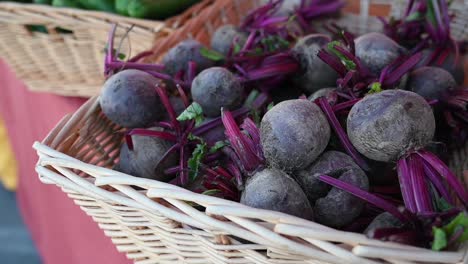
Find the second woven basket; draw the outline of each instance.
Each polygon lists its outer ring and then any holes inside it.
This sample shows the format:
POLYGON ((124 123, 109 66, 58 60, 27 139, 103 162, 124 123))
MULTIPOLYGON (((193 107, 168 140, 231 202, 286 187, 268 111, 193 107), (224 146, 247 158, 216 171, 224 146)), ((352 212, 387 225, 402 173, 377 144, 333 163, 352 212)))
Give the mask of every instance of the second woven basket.
MULTIPOLYGON (((40 92, 45 92, 69 96, 76 96, 89 97, 98 94, 104 81, 103 67, 104 51, 109 31, 113 23, 119 25, 116 36, 116 43, 122 42, 120 50, 129 57, 143 51, 149 50, 158 39, 166 37, 174 30, 182 26, 190 16, 184 15, 178 16, 169 23, 140 19, 130 18, 108 13, 67 8, 59 8, 35 4, 24 4, 9 2, 0 2, 0 59, 4 59, 14 70, 19 79, 23 80, 30 90, 40 92), (133 27, 127 38, 121 41, 129 27, 133 27)), ((190 8, 185 12, 193 14, 204 8, 204 3, 190 8)))

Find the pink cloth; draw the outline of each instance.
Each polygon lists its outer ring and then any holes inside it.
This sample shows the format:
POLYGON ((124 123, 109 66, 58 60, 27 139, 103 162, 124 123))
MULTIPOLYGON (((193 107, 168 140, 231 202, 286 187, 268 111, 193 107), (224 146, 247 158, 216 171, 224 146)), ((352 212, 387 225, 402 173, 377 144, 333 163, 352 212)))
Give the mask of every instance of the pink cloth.
POLYGON ((49 94, 35 93, 28 91, 23 83, 17 79, 11 69, 0 59, 0 114, 4 120, 19 167, 19 185, 17 195, 19 208, 45 264, 78 264, 109 263, 113 264, 132 263, 122 254, 117 252, 116 248, 92 220, 59 189, 54 185, 45 185, 40 182, 34 169, 37 158, 36 152, 31 147, 34 141, 41 141, 55 125, 65 114, 74 112, 86 100, 78 98, 63 97, 49 94))

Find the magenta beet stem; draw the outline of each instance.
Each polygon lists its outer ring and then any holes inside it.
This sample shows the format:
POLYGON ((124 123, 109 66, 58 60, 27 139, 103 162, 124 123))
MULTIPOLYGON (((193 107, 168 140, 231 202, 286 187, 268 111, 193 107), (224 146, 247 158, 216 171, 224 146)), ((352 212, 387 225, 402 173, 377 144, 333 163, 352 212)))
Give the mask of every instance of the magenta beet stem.
POLYGON ((350 141, 346 133, 339 122, 326 98, 322 97, 317 99, 318 104, 326 116, 332 127, 339 139, 345 149, 346 152, 351 156, 358 166, 359 166, 364 170, 369 172, 370 168, 365 160, 361 156, 354 147, 350 141))
POLYGON ((424 159, 423 164, 425 174, 439 193, 448 203, 453 204, 454 204, 452 197, 447 189, 445 185, 437 174, 437 173, 424 159))
POLYGON ((333 110, 334 112, 338 112, 345 109, 349 108, 353 106, 363 98, 355 98, 357 99, 352 99, 348 101, 342 103, 336 104, 337 105, 333 106, 333 110))
MULTIPOLYGON (((214 128, 222 124, 221 116, 205 123, 202 125, 194 129, 192 133, 193 135, 197 136, 201 135, 214 128)), ((250 112, 250 108, 244 107, 242 107, 232 112, 232 116, 235 118, 248 114, 250 112)))
POLYGON ((106 67, 113 70, 116 69, 122 70, 129 69, 133 69, 145 71, 154 71, 159 72, 164 70, 164 65, 158 64, 151 64, 134 62, 126 61, 112 61, 106 63, 106 67))
POLYGON ((178 166, 173 167, 169 168, 164 171, 164 174, 169 175, 175 174, 179 172, 180 171, 180 167, 178 166))
POLYGON ((422 166, 422 162, 417 154, 413 153, 408 156, 409 161, 409 165, 412 187, 414 191, 413 193, 416 203, 417 212, 433 212, 434 210, 432 204, 430 195, 426 180, 424 176, 424 171, 422 166))
POLYGON ((253 70, 247 71, 247 79, 248 81, 252 81, 266 78, 275 77, 279 75, 285 75, 294 73, 298 71, 299 70, 299 66, 297 62, 293 60, 291 60, 287 62, 277 62, 267 65, 263 65, 261 68, 253 70))
POLYGON ((174 135, 170 133, 162 131, 157 131, 146 129, 132 129, 127 133, 126 138, 129 149, 132 150, 133 148, 133 141, 131 140, 131 136, 134 135, 142 136, 157 137, 166 140, 174 142, 177 142, 177 137, 174 135))
POLYGON ((411 218, 404 214, 395 206, 391 203, 383 199, 360 188, 353 185, 326 175, 321 175, 318 179, 337 188, 347 192, 366 201, 367 202, 392 214, 393 216, 397 217, 400 221, 405 222, 411 221, 411 218))
POLYGON ((181 186, 185 186, 188 183, 189 179, 187 171, 187 161, 188 157, 186 157, 186 150, 184 146, 182 146, 179 152, 180 154, 179 159, 180 157, 179 164, 180 170, 179 179, 181 186))
POLYGON ((178 143, 176 144, 175 144, 168 149, 163 155, 159 161, 159 164, 161 164, 168 158, 170 154, 174 152, 180 148, 180 144, 178 143))
POLYGON ((203 185, 208 189, 216 189, 220 190, 223 194, 225 198, 229 197, 234 200, 238 200, 238 190, 230 180, 232 176, 223 169, 220 172, 218 169, 214 170, 204 165, 203 169, 206 175, 204 179, 203 185), (223 174, 227 173, 227 177, 223 174))
POLYGON ((352 71, 348 71, 343 78, 337 80, 337 83, 338 87, 342 87, 342 88, 350 86, 353 86, 348 84, 353 78, 357 73, 358 72, 352 71))
POLYGON ((252 30, 249 35, 241 51, 241 52, 245 52, 251 49, 254 43, 255 37, 256 39, 256 34, 257 34, 255 30, 252 30))
POLYGON ((182 88, 180 85, 176 85, 176 87, 178 91, 179 95, 182 100, 184 104, 185 108, 189 107, 190 103, 188 97, 186 93, 182 88))
POLYGON ((322 49, 322 50, 319 51, 317 55, 318 57, 332 68, 343 78, 346 76, 347 72, 347 70, 345 66, 334 56, 322 49))
POLYGON ((225 134, 236 154, 240 160, 244 169, 249 172, 251 172, 258 168, 262 163, 262 159, 259 157, 257 155, 255 146, 251 139, 246 135, 241 132, 234 119, 232 115, 229 111, 222 111, 221 117, 224 125, 226 129, 225 134))
POLYGON ((339 45, 335 45, 334 48, 343 55, 349 60, 353 61, 356 65, 356 70, 360 72, 361 71, 360 67, 361 67, 359 59, 356 56, 346 49, 339 45))
POLYGON ((432 167, 444 178, 446 179, 448 183, 454 190, 457 195, 466 208, 468 205, 468 193, 466 190, 453 173, 437 156, 430 152, 425 150, 423 150, 418 152, 421 158, 422 158, 432 167))
POLYGON ((423 56, 422 52, 418 52, 399 65, 398 67, 394 64, 397 63, 398 65, 399 60, 398 58, 395 62, 386 67, 388 67, 392 69, 390 73, 387 73, 384 79, 381 83, 384 85, 388 86, 393 85, 399 81, 402 77, 402 76, 408 72, 415 66, 420 62, 423 56))
POLYGON ((402 194, 405 206, 407 208, 412 212, 416 212, 417 211, 416 202, 414 199, 414 195, 413 190, 411 183, 410 172, 406 158, 403 157, 397 161, 397 172, 400 184, 400 187, 402 194))
POLYGON ((229 171, 235 178, 237 183, 238 189, 243 185, 243 179, 242 174, 238 168, 233 163, 229 163, 227 166, 227 167, 229 171))
POLYGON ((104 65, 105 71, 105 75, 109 74, 111 70, 136 69, 146 71, 156 71, 158 72, 164 70, 164 65, 157 64, 137 63, 138 60, 144 57, 148 56, 153 53, 150 51, 143 52, 139 54, 125 62, 120 61, 116 60, 114 52, 114 39, 115 33, 117 26, 114 24, 112 27, 110 32, 108 36, 108 45, 104 65))
POLYGON ((254 145, 257 157, 261 160, 262 164, 263 163, 265 159, 264 160, 263 150, 261 144, 260 136, 260 132, 253 120, 247 117, 241 125, 241 128, 245 130, 248 134, 252 140, 252 142, 254 145))
POLYGON ((282 23, 288 21, 289 17, 274 17, 266 19, 259 24, 259 27, 262 28, 268 26, 272 24, 282 23))
MULTIPOLYGON (((188 90, 190 89, 191 83, 185 82, 179 78, 175 77, 173 78, 169 75, 166 74, 153 71, 147 71, 147 73, 148 73, 159 79, 168 81, 172 82, 176 85, 179 85, 188 90)), ((182 73, 181 75, 184 73, 182 72, 180 73, 182 73)))
POLYGON ((105 65, 108 63, 112 62, 114 57, 113 56, 114 50, 113 52, 114 41, 114 37, 117 26, 116 24, 113 24, 108 36, 108 45, 106 54, 105 59, 105 65))
POLYGON ((197 67, 196 63, 192 61, 191 60, 188 64, 188 69, 187 76, 188 74, 187 82, 191 84, 196 75, 196 71, 197 67))
POLYGON ((172 125, 170 123, 163 121, 162 122, 158 122, 154 125, 156 126, 167 129, 173 129, 172 125))
POLYGON ((233 178, 234 178, 234 176, 230 174, 230 173, 223 168, 218 166, 218 167, 215 168, 215 171, 222 176, 227 179, 230 180, 233 178))
POLYGON ((156 87, 156 91, 160 98, 161 102, 164 106, 169 116, 172 125, 176 131, 176 134, 180 134, 180 124, 178 120, 177 119, 177 115, 172 105, 169 100, 169 98, 165 89, 158 85, 156 87))
POLYGON ((304 8, 300 11, 305 19, 310 20, 317 17, 327 14, 332 14, 337 12, 346 4, 342 1, 327 1, 332 3, 318 3, 320 4, 313 3, 317 1, 312 1, 313 4, 311 4, 307 7, 304 8))
POLYGON ((345 31, 344 33, 343 31, 343 38, 346 43, 349 47, 352 54, 355 54, 355 43, 354 41, 355 37, 354 35, 350 33, 345 31))
MULTIPOLYGON (((254 101, 250 107, 244 106, 231 112, 232 116, 237 119, 239 117, 246 115, 253 109, 257 109, 261 108, 264 104, 268 102, 269 98, 269 97, 267 93, 260 93, 256 99, 254 101)), ((197 136, 201 135, 214 128, 222 124, 221 116, 205 123, 202 125, 196 128, 192 131, 192 134, 197 136)))
POLYGON ((152 51, 144 51, 142 52, 141 52, 128 60, 128 62, 137 62, 143 58, 153 55, 155 53, 152 51))

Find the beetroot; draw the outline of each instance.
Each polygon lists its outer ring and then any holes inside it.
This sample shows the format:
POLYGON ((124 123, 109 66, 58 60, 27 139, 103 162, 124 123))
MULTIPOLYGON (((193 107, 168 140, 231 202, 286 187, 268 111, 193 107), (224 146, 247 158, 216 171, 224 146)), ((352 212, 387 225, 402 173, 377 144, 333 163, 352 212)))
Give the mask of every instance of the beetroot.
POLYGON ((370 159, 387 162, 394 161, 409 150, 427 145, 432 139, 434 135, 435 125, 435 120, 431 108, 424 99, 415 93, 401 90, 388 90, 380 93, 369 95, 354 105, 349 114, 347 124, 347 129, 349 137, 352 143, 360 153, 370 159))
POLYGON ((374 232, 378 229, 385 228, 398 228, 402 226, 403 224, 400 220, 388 212, 384 212, 375 217, 365 230, 364 233, 372 237, 374 232))
POLYGON ((457 84, 451 74, 445 70, 441 68, 435 67, 426 67, 428 66, 416 69, 409 74, 409 79, 406 85, 406 89, 410 90, 418 94, 427 99, 433 100, 435 99, 440 100, 445 93, 451 90, 456 89, 457 84))
MULTIPOLYGON (((171 180, 172 176, 164 174, 164 170, 177 164, 177 156, 174 152, 170 154, 162 160, 162 158, 166 152, 170 149, 172 145, 171 143, 160 138, 134 135, 132 138, 133 144, 133 150, 130 150, 126 143, 123 144, 120 151, 119 165, 118 167, 119 171, 135 176, 163 181, 171 180)), ((152 131, 162 131, 158 128, 151 128, 152 131)))
POLYGON ((402 55, 406 53, 405 49, 397 44, 396 42, 384 35, 380 33, 372 32, 363 35, 355 39, 355 51, 356 55, 360 60, 363 65, 368 68, 373 75, 379 76, 382 70, 402 55))
POLYGON ((188 67, 189 62, 192 61, 196 64, 196 68, 197 72, 199 72, 214 65, 214 62, 205 57, 200 54, 200 49, 204 46, 195 40, 186 40, 181 42, 167 52, 163 59, 163 63, 165 67, 166 72, 171 75, 174 76, 182 71, 186 72, 188 67))
POLYGON ((298 40, 292 50, 295 57, 299 62, 301 69, 301 73, 296 78, 296 84, 305 91, 311 93, 326 87, 335 86, 338 75, 332 68, 321 60, 317 55, 321 48, 329 42, 330 42, 330 38, 326 35, 320 34, 311 34, 298 40))
POLYGON ((261 143, 266 160, 271 166, 288 171, 293 170, 299 170, 305 168, 321 154, 327 145, 330 138, 330 127, 323 113, 318 106, 308 100, 300 99, 284 101, 278 104, 266 113, 262 119, 260 129, 261 143))
POLYGON ((220 67, 213 67, 203 71, 194 78, 192 85, 192 96, 194 101, 200 104, 203 110, 204 114, 210 117, 214 117, 219 116, 222 108, 229 110, 234 110, 242 105, 243 88, 238 79, 227 69, 220 67))
POLYGON ((314 209, 315 219, 318 222, 331 227, 341 227, 350 223, 359 216, 364 206, 364 202, 351 194, 339 189, 331 188, 326 184, 319 180, 318 176, 327 175, 336 178, 354 185, 365 190, 369 190, 369 183, 366 175, 357 164, 355 164, 352 158, 343 153, 335 151, 327 151, 308 167, 295 173, 295 178, 306 194, 310 202, 314 209))
POLYGON ((234 50, 234 40, 239 47, 243 47, 248 37, 247 33, 242 31, 238 28, 233 25, 227 24, 229 25, 224 25, 216 29, 212 36, 211 41, 211 46, 212 48, 225 56, 228 56, 230 51, 232 53, 234 50))
POLYGON ((307 219, 312 220, 313 216, 313 210, 306 196, 299 185, 289 176, 285 173, 276 169, 265 169, 259 172, 258 172, 248 180, 242 193, 241 199, 241 203, 252 207, 277 211, 285 213, 307 219))
POLYGON ((468 205, 468 193, 456 177, 442 161, 424 148, 432 139, 435 129, 435 119, 431 108, 424 98, 412 92, 400 90, 388 90, 375 94, 369 95, 354 105, 349 114, 347 125, 349 138, 358 151, 368 158, 380 161, 392 162, 397 161, 397 170, 404 202, 406 207, 413 212, 434 212, 434 200, 439 196, 444 198, 448 203, 453 204, 453 198, 449 193, 446 186, 450 186, 464 205, 468 205), (428 186, 429 181, 437 191, 431 191, 428 186))
POLYGON ((110 77, 105 83, 102 89, 100 97, 100 105, 104 114, 112 121, 117 124, 127 128, 144 127, 150 126, 151 124, 164 118, 165 114, 164 108, 155 90, 155 85, 161 82, 149 74, 145 72, 137 70, 124 70, 110 77))
POLYGON ((465 75, 463 67, 463 59, 459 57, 457 62, 455 52, 446 51, 438 56, 434 56, 436 51, 433 49, 425 49, 423 52, 424 59, 421 61, 419 66, 423 66, 425 65, 433 67, 438 67, 443 69, 449 72, 453 77, 457 83, 457 84, 462 85, 464 81, 465 75))

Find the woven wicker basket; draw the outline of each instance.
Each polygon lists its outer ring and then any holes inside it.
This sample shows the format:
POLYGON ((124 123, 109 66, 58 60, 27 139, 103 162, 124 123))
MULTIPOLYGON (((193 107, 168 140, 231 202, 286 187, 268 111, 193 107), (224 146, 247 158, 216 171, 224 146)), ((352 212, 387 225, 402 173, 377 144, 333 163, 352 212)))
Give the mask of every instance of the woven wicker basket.
MULTIPOLYGON (((430 263, 468 263, 466 246, 457 252, 435 252, 425 249, 368 239, 364 235, 340 231, 282 213, 251 208, 238 203, 194 193, 171 184, 135 177, 112 170, 123 138, 123 130, 111 122, 102 114, 97 97, 93 97, 72 115, 66 115, 42 142, 33 144, 40 158, 36 170, 42 183, 57 185, 95 221, 121 252, 136 263, 286 263, 430 263), (194 203, 206 209, 202 211, 194 208, 194 203)), ((214 22, 212 26, 203 26, 211 22, 209 14, 219 14, 219 9, 215 11, 206 9, 202 11, 203 22, 195 21, 197 27, 189 23, 189 28, 209 32, 193 34, 198 40, 210 35, 209 31, 221 22, 214 22)), ((468 147, 454 154, 454 164, 459 171, 467 168, 468 147)), ((222 7, 223 15, 233 10, 242 0, 221 4, 216 1, 216 8, 222 7)), ((180 32, 188 33, 187 29, 181 28, 180 32)), ((167 49, 162 44, 161 49, 167 49)))
MULTIPOLYGON (((184 24, 186 16, 179 16, 170 23, 131 18, 100 12, 61 8, 40 5, 0 2, 0 58, 6 60, 15 71, 18 77, 24 81, 30 90, 72 96, 90 97, 99 93, 104 80, 103 67, 104 49, 111 24, 118 23, 120 27, 117 32, 117 41, 123 36, 128 28, 133 25, 133 29, 129 34, 129 41, 123 41, 121 50, 127 55, 135 54, 150 49, 155 41, 160 37, 165 38, 170 32, 184 24), (31 26, 46 26, 47 33, 31 31, 31 26), (62 30, 57 30, 58 27, 71 31, 66 33, 62 30)), ((194 12, 205 6, 200 5, 196 8, 190 8, 190 12, 194 12)))

